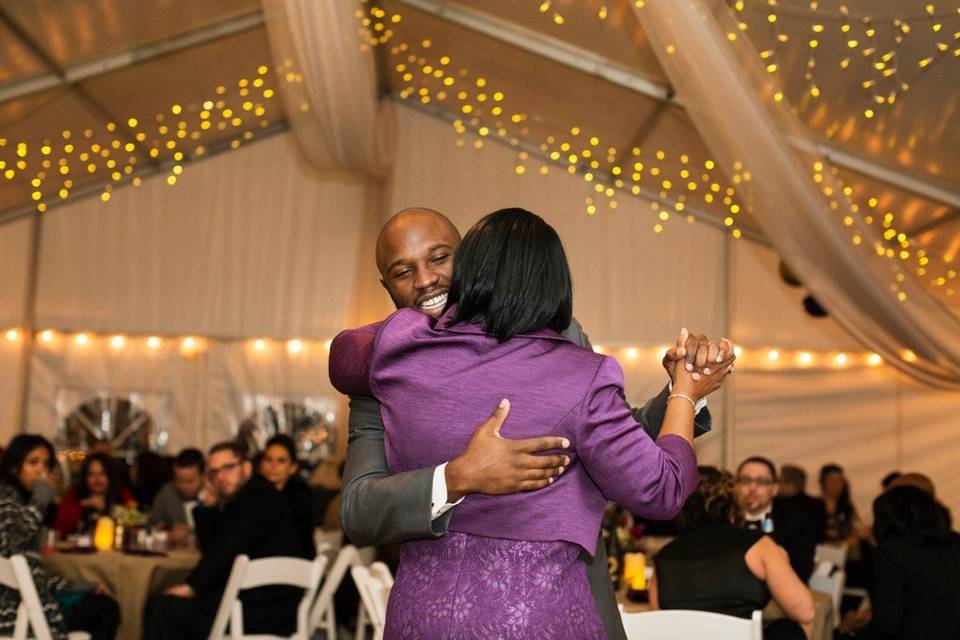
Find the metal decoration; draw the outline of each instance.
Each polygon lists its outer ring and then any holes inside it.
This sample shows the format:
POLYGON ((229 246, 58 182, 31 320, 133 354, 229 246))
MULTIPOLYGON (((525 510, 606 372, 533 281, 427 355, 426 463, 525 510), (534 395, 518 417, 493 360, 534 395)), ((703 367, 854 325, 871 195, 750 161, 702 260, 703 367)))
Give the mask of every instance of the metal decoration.
POLYGON ((269 438, 277 434, 286 434, 292 437, 296 443, 298 458, 303 468, 310 469, 321 461, 332 458, 336 436, 334 401, 328 398, 299 397, 295 399, 257 394, 242 395, 241 401, 244 417, 240 420, 236 430, 237 438, 246 444, 250 452, 261 451, 269 438))
POLYGON ((57 400, 60 423, 56 440, 59 447, 69 450, 88 450, 98 442, 107 443, 114 455, 132 460, 138 453, 162 450, 169 436, 161 423, 168 412, 169 397, 159 393, 119 392, 59 389, 57 400))

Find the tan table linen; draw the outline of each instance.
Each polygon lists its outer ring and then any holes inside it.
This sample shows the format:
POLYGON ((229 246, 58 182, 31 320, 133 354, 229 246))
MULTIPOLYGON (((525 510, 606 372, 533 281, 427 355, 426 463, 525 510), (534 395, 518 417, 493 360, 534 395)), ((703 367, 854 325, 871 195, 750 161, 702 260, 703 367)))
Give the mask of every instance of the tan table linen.
POLYGON ((142 618, 144 606, 150 597, 161 593, 167 588, 184 581, 201 556, 195 551, 170 551, 166 557, 129 555, 113 551, 79 554, 57 553, 44 557, 44 562, 50 571, 71 579, 80 579, 101 584, 118 601, 121 617, 118 640, 139 640, 142 635, 142 618))

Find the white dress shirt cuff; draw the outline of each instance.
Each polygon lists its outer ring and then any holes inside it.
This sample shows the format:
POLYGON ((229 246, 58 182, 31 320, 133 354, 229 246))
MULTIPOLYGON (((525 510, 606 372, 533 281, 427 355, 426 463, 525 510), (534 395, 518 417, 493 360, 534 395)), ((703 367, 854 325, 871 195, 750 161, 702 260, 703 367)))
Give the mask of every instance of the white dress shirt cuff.
MULTIPOLYGON (((702 409, 706 407, 708 402, 706 397, 702 397, 696 401, 695 406, 695 415, 698 415, 702 409)), ((672 381, 668 381, 668 391, 672 393, 672 381)), ((434 485, 436 488, 436 480, 434 485)))
POLYGON ((435 468, 433 478, 431 504, 431 520, 438 518, 449 510, 463 501, 463 498, 454 503, 448 503, 447 500, 448 495, 445 477, 445 470, 447 463, 443 463, 435 468))

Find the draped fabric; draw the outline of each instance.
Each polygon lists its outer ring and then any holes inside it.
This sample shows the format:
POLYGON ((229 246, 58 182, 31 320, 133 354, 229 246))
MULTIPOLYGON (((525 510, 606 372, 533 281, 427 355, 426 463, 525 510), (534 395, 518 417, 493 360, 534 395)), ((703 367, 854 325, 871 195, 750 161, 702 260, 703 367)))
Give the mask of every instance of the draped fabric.
MULTIPOLYGON (((38 328, 103 333, 82 347, 63 332, 52 343, 36 343, 27 423, 31 430, 54 436, 67 399, 100 392, 139 393, 166 403, 167 452, 188 444, 205 446, 234 433, 252 395, 321 399, 335 415, 341 456, 345 446, 345 407, 328 383, 325 341, 341 329, 384 317, 392 307, 378 280, 372 253, 382 214, 419 203, 444 211, 465 232, 481 215, 502 206, 526 206, 555 225, 565 245, 574 277, 575 313, 593 340, 618 358, 624 368, 628 400, 638 405, 660 390, 667 380, 655 350, 669 343, 681 326, 713 336, 728 336, 747 350, 722 391, 709 397, 715 431, 696 442, 701 463, 733 465, 750 454, 768 454, 776 463, 800 463, 813 474, 827 461, 847 466, 858 508, 866 515, 884 473, 895 468, 929 473, 942 499, 956 512, 960 507, 955 417, 960 411, 960 395, 920 385, 888 366, 802 369, 792 362, 768 363, 764 355, 768 348, 854 353, 860 347, 831 319, 813 319, 801 309, 802 291, 785 286, 777 273, 778 256, 768 248, 726 234, 706 224, 671 221, 660 235, 651 231, 657 216, 646 201, 623 196, 617 209, 586 215, 583 202, 592 189, 582 178, 552 169, 543 177, 533 162, 522 177, 514 172, 515 152, 496 145, 458 147, 451 125, 400 106, 397 159, 386 181, 388 195, 382 205, 370 206, 365 183, 319 176, 300 161, 291 134, 282 134, 189 166, 172 188, 159 178, 115 191, 108 204, 94 199, 73 202, 45 214, 38 297, 38 328), (156 351, 132 337, 121 351, 108 342, 114 332, 165 337, 156 351), (185 357, 177 339, 190 334, 212 338, 197 355, 185 357), (311 338, 301 353, 288 353, 282 339, 311 338), (272 338, 263 352, 252 348, 253 338, 272 338), (640 348, 635 358, 623 347, 640 348)), ((0 283, 5 327, 18 325, 26 270, 28 225, 0 225, 0 283)), ((13 434, 19 345, 0 338, 0 443, 13 434)))
POLYGON ((778 103, 774 77, 763 70, 755 49, 737 26, 736 18, 722 0, 650 0, 635 9, 665 71, 711 152, 730 175, 742 166, 751 176, 740 184, 741 194, 778 252, 842 326, 865 345, 920 382, 960 390, 960 319, 936 300, 903 261, 878 254, 882 230, 866 224, 831 175, 829 161, 819 155, 803 127, 784 100, 778 103), (822 163, 820 185, 811 179, 817 163, 822 163), (848 215, 854 223, 848 227, 842 222, 848 215), (858 234, 863 243, 853 244, 853 235, 858 234))
POLYGON ((274 58, 285 81, 282 93, 288 116, 302 154, 315 169, 325 172, 343 172, 376 178, 384 175, 392 157, 395 133, 395 123, 391 103, 377 101, 377 82, 372 50, 357 48, 357 31, 361 27, 356 15, 365 6, 357 0, 343 0, 336 2, 317 2, 313 0, 264 0, 264 12, 274 58))

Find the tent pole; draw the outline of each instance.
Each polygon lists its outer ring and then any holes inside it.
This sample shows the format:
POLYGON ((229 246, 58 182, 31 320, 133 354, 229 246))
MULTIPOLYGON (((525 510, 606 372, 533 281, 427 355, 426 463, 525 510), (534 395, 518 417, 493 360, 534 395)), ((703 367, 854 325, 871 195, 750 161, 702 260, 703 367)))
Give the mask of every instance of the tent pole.
MULTIPOLYGON (((724 402, 723 413, 723 462, 725 468, 732 469, 735 462, 733 458, 735 443, 734 420, 735 382, 734 376, 728 375, 722 388, 724 402)), ((734 291, 732 259, 733 241, 729 234, 725 234, 723 239, 724 285, 724 304, 723 312, 724 336, 733 341, 732 334, 732 296, 734 291)))
POLYGON ((28 257, 27 284, 24 298, 23 321, 23 345, 21 353, 20 372, 20 399, 17 407, 16 422, 21 432, 26 432, 32 368, 32 360, 36 337, 36 302, 38 283, 40 249, 42 234, 42 214, 35 210, 31 222, 31 229, 30 252, 28 257))

